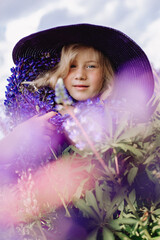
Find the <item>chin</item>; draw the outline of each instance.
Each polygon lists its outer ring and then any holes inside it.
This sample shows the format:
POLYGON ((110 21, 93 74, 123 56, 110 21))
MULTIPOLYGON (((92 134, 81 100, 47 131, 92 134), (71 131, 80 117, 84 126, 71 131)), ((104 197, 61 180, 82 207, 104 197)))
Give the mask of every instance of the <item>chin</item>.
POLYGON ((85 97, 87 98, 79 97, 80 98, 75 97, 74 99, 77 101, 87 101, 85 100, 92 98, 90 97, 85 97))
POLYGON ((91 96, 85 96, 87 97, 83 96, 71 96, 73 97, 75 101, 85 101, 89 99, 92 99, 98 96, 98 93, 97 95, 91 96))

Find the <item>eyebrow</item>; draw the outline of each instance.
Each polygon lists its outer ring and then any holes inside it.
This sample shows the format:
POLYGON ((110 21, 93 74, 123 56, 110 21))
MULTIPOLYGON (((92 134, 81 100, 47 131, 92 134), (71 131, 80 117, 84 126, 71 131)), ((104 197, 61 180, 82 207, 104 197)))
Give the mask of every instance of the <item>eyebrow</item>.
POLYGON ((91 62, 98 63, 98 61, 93 60, 89 60, 85 62, 87 63, 91 62))

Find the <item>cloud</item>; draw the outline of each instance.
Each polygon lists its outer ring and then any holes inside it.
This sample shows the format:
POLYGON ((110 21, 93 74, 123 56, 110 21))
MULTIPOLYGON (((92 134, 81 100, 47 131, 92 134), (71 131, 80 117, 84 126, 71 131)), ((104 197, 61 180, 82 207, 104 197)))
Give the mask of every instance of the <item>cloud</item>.
POLYGON ((12 1, 8 0, 0 0, 0 21, 3 25, 10 21, 12 19, 16 19, 22 17, 24 17, 41 8, 45 5, 52 1, 52 3, 57 0, 33 0, 26 0, 28 1, 16 0, 12 1))
POLYGON ((1 55, 1 50, 0 53, 0 65, 3 63, 4 59, 2 53, 1 55))
MULTIPOLYGON (((94 5, 93 2, 93 0, 87 0, 89 1, 83 0, 81 0, 80 3, 81 7, 82 5, 83 7, 86 11, 87 14, 85 14, 86 19, 88 16, 89 18, 92 17, 90 18, 94 17, 94 14, 100 13, 103 9, 105 5, 106 4, 106 0, 104 0, 94 1, 94 5)), ((109 0, 107 2, 110 3, 108 2, 113 2, 113 0, 109 0)))
POLYGON ((12 1, 8 0, 0 0, 0 62, 0 77, 2 80, 4 76, 8 76, 8 72, 11 65, 12 64, 11 53, 13 47, 18 40, 23 37, 37 31, 42 30, 56 26, 79 23, 85 22, 86 23, 90 23, 112 27, 120 30, 125 33, 137 42, 146 52, 152 62, 156 62, 156 66, 160 66, 160 60, 159 56, 160 48, 159 44, 160 40, 160 30, 159 26, 160 22, 160 4, 159 0, 114 0, 86 0, 42 0, 26 0, 28 1, 16 0, 12 1))
POLYGON ((153 1, 147 0, 140 0, 142 1, 136 0, 132 1, 128 0, 120 1, 117 0, 117 4, 114 10, 114 23, 121 29, 126 32, 132 37, 134 37, 134 39, 138 39, 141 34, 145 31, 148 25, 151 22, 158 18, 159 18, 159 16, 160 4, 158 0, 153 1))
POLYGON ((4 25, 0 25, 0 31, 1 41, 5 40, 5 38, 6 26, 4 25))
POLYGON ((79 23, 79 16, 73 14, 66 8, 61 8, 63 9, 54 10, 46 14, 41 18, 40 23, 38 27, 38 30, 42 30, 44 29, 56 27, 56 26, 67 25, 75 23, 79 23))
POLYGON ((143 47, 146 53, 152 62, 154 66, 156 69, 160 69, 160 34, 160 27, 159 29, 160 23, 160 18, 150 23, 146 29, 146 31, 142 33, 141 37, 140 35, 140 39, 141 45, 143 42, 143 47))

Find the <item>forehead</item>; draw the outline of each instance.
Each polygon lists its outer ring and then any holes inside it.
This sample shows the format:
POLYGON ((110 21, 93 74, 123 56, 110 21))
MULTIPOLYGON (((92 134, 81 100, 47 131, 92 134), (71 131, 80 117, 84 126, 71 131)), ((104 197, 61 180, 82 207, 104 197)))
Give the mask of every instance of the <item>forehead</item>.
POLYGON ((77 54, 76 54, 74 59, 76 60, 77 59, 85 59, 89 60, 98 61, 100 60, 100 55, 98 51, 91 47, 82 46, 77 49, 77 54))

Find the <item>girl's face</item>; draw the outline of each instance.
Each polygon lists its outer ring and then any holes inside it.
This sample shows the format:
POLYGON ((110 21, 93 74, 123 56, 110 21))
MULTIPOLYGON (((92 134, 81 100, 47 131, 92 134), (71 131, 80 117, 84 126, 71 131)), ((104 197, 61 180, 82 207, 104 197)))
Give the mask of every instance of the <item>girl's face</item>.
POLYGON ((64 82, 65 86, 69 93, 75 100, 79 101, 83 101, 94 97, 99 94, 102 88, 103 84, 103 79, 102 68, 99 61, 98 57, 94 49, 90 48, 85 48, 81 47, 79 52, 75 58, 72 62, 70 66, 68 75, 64 78, 64 82))

